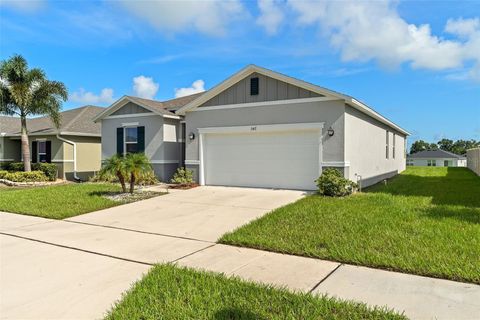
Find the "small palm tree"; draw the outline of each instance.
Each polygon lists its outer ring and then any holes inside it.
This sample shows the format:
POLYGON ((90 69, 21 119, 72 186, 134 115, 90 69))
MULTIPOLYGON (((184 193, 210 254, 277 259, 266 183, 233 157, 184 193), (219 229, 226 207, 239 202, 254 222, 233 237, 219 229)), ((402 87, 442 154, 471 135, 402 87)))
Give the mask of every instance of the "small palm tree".
POLYGON ((126 166, 126 162, 123 156, 117 154, 111 157, 106 159, 103 164, 102 168, 99 173, 101 177, 116 176, 121 184, 122 190, 125 194, 127 192, 125 180, 127 175, 126 166))
POLYGON ((135 182, 144 175, 150 173, 152 169, 149 159, 142 153, 128 153, 125 158, 125 166, 126 172, 128 172, 130 176, 130 188, 129 192, 133 194, 134 190, 135 182))
POLYGON ((27 61, 20 55, 14 55, 11 58, 0 63, 0 114, 13 115, 19 116, 21 120, 21 148, 25 171, 31 171, 29 144, 26 118, 29 116, 42 115, 48 115, 57 129, 60 127, 60 111, 62 106, 62 102, 67 100, 68 96, 67 90, 64 84, 60 82, 47 80, 44 70, 34 68, 29 70, 27 61))

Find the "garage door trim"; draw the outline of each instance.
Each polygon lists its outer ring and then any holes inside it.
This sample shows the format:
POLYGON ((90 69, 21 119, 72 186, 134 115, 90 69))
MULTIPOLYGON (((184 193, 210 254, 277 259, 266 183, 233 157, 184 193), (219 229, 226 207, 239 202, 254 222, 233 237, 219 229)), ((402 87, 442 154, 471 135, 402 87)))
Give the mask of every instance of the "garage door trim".
POLYGON ((221 134, 242 133, 251 133, 253 134, 258 133, 277 132, 300 131, 318 131, 318 142, 319 162, 318 166, 319 170, 319 174, 321 174, 322 166, 322 130, 324 126, 324 122, 319 122, 315 123, 295 123, 283 124, 261 125, 236 126, 224 127, 216 127, 198 128, 199 136, 199 158, 200 162, 199 169, 199 181, 200 185, 205 185, 205 178, 204 174, 205 166, 204 154, 205 146, 204 147, 205 139, 205 135, 211 133, 221 134))

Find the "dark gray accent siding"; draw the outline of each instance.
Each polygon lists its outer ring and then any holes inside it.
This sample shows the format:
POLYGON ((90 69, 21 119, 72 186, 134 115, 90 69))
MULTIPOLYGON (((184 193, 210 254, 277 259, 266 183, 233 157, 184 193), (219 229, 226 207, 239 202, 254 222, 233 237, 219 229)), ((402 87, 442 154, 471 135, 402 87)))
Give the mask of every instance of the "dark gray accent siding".
POLYGON ((304 89, 257 73, 254 73, 240 81, 203 104, 199 107, 245 103, 271 101, 302 98, 319 97, 323 95, 321 95, 304 89), (250 78, 259 77, 259 91, 258 95, 250 95, 250 78))
POLYGON ((122 115, 129 114, 146 113, 150 113, 151 111, 144 108, 138 105, 131 102, 129 102, 124 106, 122 107, 118 110, 111 114, 112 115, 122 115))

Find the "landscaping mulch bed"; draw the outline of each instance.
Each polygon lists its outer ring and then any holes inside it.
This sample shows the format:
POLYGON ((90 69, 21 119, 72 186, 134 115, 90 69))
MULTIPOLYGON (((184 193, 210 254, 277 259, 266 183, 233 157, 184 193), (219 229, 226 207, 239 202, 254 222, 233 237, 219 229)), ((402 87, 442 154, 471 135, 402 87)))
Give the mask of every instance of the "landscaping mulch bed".
POLYGON ((171 184, 167 186, 171 189, 175 189, 186 190, 194 188, 199 186, 199 184, 193 183, 191 184, 171 184))
POLYGON ((103 195, 106 198, 117 202, 128 203, 147 199, 164 194, 165 193, 153 191, 136 191, 132 194, 133 193, 123 193, 115 192, 107 193, 103 195))

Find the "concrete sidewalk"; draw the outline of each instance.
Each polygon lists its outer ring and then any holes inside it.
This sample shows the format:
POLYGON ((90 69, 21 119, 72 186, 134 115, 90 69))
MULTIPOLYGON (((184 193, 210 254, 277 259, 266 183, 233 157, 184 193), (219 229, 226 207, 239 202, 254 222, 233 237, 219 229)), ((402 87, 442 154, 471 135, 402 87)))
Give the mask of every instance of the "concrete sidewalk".
POLYGON ((238 276, 244 279, 288 288, 293 290, 333 296, 343 299, 364 302, 372 306, 387 306, 405 314, 412 319, 479 319, 480 301, 480 286, 476 285, 404 274, 342 264, 333 262, 199 241, 82 224, 9 214, 0 214, 3 218, 0 229, 3 234, 0 238, 2 266, 1 270, 0 309, 1 318, 75 318, 88 319, 101 317, 131 284, 142 276, 153 263, 171 262, 184 266, 238 276))

